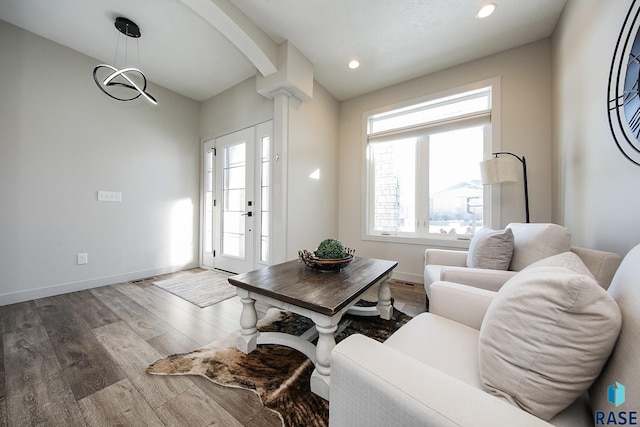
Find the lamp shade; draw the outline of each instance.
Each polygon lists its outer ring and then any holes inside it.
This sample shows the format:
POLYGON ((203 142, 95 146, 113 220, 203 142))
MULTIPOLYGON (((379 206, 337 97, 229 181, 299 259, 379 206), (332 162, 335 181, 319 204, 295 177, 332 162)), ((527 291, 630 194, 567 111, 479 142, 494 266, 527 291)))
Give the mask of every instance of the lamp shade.
POLYGON ((483 185, 489 185, 517 181, 519 180, 518 167, 513 158, 502 156, 504 157, 494 157, 481 162, 480 164, 481 180, 483 185))

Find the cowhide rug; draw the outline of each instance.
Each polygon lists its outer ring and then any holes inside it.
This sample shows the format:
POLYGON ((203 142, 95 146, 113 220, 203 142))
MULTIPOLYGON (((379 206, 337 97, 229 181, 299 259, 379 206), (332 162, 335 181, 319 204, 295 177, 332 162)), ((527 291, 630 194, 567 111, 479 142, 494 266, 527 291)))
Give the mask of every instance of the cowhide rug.
MULTIPOLYGON (((257 349, 246 355, 235 348, 236 338, 238 332, 190 353, 172 355, 155 362, 146 369, 148 373, 162 375, 202 375, 223 386, 238 387, 252 390, 258 394, 266 407, 277 412, 282 419, 285 426, 328 426, 329 403, 310 391, 310 378, 314 366, 304 355, 296 350, 278 345, 258 345, 257 349)), ((363 334, 382 342, 412 317, 394 309, 393 318, 388 321, 375 317, 362 317, 347 314, 343 317, 336 332, 336 343, 354 333, 363 334)), ((258 323, 259 330, 265 332, 282 332, 299 335, 314 325, 311 320, 287 311, 272 308, 258 323)))

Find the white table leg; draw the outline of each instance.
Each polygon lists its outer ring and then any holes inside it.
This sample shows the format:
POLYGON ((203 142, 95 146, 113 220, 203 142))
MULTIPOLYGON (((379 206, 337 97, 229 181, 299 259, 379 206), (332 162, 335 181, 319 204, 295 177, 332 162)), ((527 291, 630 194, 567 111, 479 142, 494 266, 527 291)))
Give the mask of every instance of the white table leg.
POLYGON ((336 344, 334 335, 337 328, 337 323, 340 318, 330 319, 328 323, 323 325, 315 324, 319 334, 316 349, 316 360, 315 369, 312 374, 311 379, 311 389, 314 393, 327 400, 329 400, 330 367, 331 353, 336 344))
POLYGON ((237 339, 236 347, 245 354, 252 352, 257 346, 257 341, 259 334, 256 326, 257 322, 257 313, 255 309, 255 300, 249 297, 249 291, 238 288, 237 292, 241 299, 243 306, 240 320, 241 332, 237 339))
POLYGON ((393 307, 391 304, 391 293, 390 288, 388 283, 389 277, 383 279, 379 286, 378 293, 378 300, 377 309, 381 318, 386 320, 390 320, 392 316, 393 312, 393 307))

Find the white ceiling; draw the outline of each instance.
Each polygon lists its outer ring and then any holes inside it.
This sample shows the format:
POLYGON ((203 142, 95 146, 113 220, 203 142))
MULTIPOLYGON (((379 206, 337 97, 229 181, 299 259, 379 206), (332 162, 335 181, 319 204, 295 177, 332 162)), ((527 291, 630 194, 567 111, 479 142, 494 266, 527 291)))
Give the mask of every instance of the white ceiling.
MULTIPOLYGON (((567 0, 493 0, 498 6, 493 16, 483 20, 474 17, 477 10, 486 0, 213 0, 218 5, 238 9, 277 44, 287 40, 299 49, 314 65, 314 78, 338 100, 343 100, 387 86, 550 36, 567 0), (347 69, 347 62, 353 58, 360 59, 361 67, 356 70, 347 69)), ((143 36, 139 39, 140 67, 151 81, 195 100, 204 101, 257 73, 256 66, 231 41, 199 15, 179 0, 0 0, 0 19, 112 65, 119 34, 113 24, 116 16, 128 17, 139 25, 143 36)), ((244 27, 250 34, 256 28, 244 27)))

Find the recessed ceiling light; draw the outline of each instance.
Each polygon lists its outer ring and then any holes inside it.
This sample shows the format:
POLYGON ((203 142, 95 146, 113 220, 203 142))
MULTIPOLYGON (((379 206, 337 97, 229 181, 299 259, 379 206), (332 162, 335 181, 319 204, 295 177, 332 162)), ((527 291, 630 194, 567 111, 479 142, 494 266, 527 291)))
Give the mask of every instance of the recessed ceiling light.
POLYGON ((488 3, 480 8, 476 16, 476 17, 481 19, 489 16, 494 13, 497 7, 495 3, 488 3))
POLYGON ((359 61, 355 59, 353 59, 348 63, 348 67, 351 69, 357 69, 360 65, 359 61))

